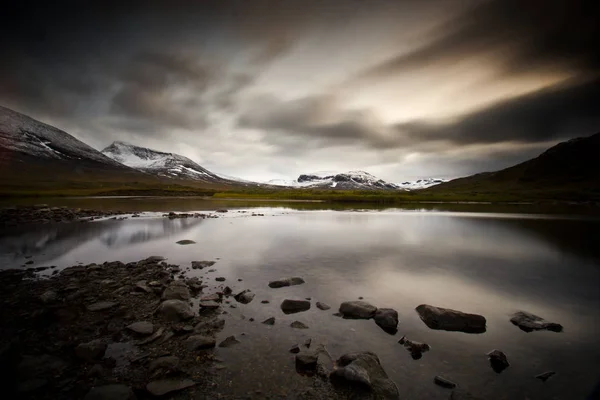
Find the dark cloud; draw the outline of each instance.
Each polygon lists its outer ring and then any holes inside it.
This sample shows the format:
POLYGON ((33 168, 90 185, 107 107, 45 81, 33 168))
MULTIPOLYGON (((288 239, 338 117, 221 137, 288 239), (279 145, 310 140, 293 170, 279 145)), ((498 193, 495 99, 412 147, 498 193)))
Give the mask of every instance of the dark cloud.
POLYGON ((408 136, 412 142, 447 141, 455 145, 484 144, 504 142, 515 142, 530 143, 584 136, 600 131, 600 117, 597 104, 600 104, 600 79, 572 85, 563 84, 498 103, 458 118, 450 123, 436 125, 426 121, 416 121, 400 124, 395 127, 400 134, 408 136))
POLYGON ((490 0, 480 2, 474 7, 441 25, 432 34, 432 39, 426 44, 410 52, 398 56, 364 71, 354 79, 363 80, 380 79, 397 75, 418 68, 447 65, 482 56, 493 60, 498 68, 505 74, 530 71, 535 69, 561 67, 580 70, 586 73, 596 73, 600 67, 600 53, 596 38, 600 37, 600 25, 597 18, 600 7, 597 2, 585 0, 532 0, 528 1, 516 0, 490 0))

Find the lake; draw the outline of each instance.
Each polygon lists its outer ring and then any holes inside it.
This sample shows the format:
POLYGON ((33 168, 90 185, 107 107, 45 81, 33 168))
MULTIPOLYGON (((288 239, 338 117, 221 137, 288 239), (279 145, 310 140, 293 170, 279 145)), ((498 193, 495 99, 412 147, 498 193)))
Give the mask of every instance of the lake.
MULTIPOLYGON (((163 219, 160 211, 184 211, 216 209, 217 204, 192 199, 182 200, 117 199, 118 205, 109 207, 132 211, 152 211, 123 221, 105 220, 82 223, 24 226, 0 232, 0 268, 21 268, 29 255, 35 266, 68 266, 117 260, 129 263, 155 254, 166 257, 169 263, 189 268, 192 260, 216 260, 214 272, 187 269, 187 276, 198 276, 213 283, 215 277, 224 277, 235 292, 250 288, 257 296, 252 303, 231 308, 224 304, 226 324, 218 339, 234 334, 243 343, 231 348, 216 348, 216 356, 224 361, 219 392, 238 396, 258 390, 283 396, 311 385, 309 378, 296 374, 291 346, 312 337, 313 344, 324 344, 335 358, 352 351, 374 351, 405 399, 448 399, 449 391, 433 384, 434 375, 442 375, 474 394, 486 399, 584 399, 600 378, 600 220, 585 213, 542 213, 535 206, 509 207, 498 211, 491 207, 468 205, 422 205, 406 208, 355 210, 352 205, 333 210, 322 204, 225 203, 231 210, 217 219, 163 219), (423 303, 484 315, 487 320, 487 332, 479 334, 430 330, 420 319, 414 308, 423 303), (397 309, 400 321, 397 335, 388 335, 371 320, 348 320, 333 316, 341 302, 361 298, 376 306, 397 309), (564 326, 564 332, 523 332, 509 322, 511 314, 522 309, 564 326), (286 316, 279 307, 284 298, 300 299, 311 298, 311 310, 286 316), (431 350, 415 361, 398 342, 401 336, 431 345, 431 350), (506 353, 511 367, 498 374, 491 369, 486 353, 496 348, 506 353), (267 286, 269 280, 300 275, 307 283, 273 290, 267 286), (545 371, 557 371, 546 383, 533 377, 545 371), (301 331, 288 326, 297 319, 310 327, 301 331), (325 312, 315 307, 316 300, 333 306, 325 312), (270 317, 277 318, 274 327, 259 322, 270 317), (186 238, 197 242, 183 247, 175 243, 186 238)), ((58 199, 52 204, 98 208, 106 199, 72 200, 58 199)))

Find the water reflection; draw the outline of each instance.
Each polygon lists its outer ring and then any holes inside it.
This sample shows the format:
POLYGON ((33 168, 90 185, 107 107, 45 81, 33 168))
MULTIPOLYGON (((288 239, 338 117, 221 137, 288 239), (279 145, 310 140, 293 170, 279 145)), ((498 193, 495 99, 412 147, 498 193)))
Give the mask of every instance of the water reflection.
POLYGON ((448 392, 432 384, 433 375, 443 375, 486 399, 545 398, 582 399, 596 382, 600 348, 598 344, 600 297, 600 249, 593 238, 600 237, 600 225, 596 220, 527 217, 515 215, 392 211, 380 212, 293 212, 275 215, 266 209, 267 217, 251 217, 231 212, 227 218, 204 220, 137 219, 54 226, 4 234, 0 238, 0 249, 5 265, 24 262, 23 255, 33 254, 37 265, 47 262, 64 267, 77 262, 132 261, 156 254, 167 257, 169 262, 189 267, 192 260, 217 260, 214 272, 191 270, 187 272, 211 283, 220 275, 235 292, 249 288, 257 295, 253 302, 230 309, 221 339, 234 333, 243 342, 234 349, 217 349, 218 356, 225 361, 223 389, 240 396, 255 390, 284 394, 302 388, 307 381, 296 373, 289 347, 310 337, 314 343, 323 343, 335 357, 350 351, 372 350, 378 354, 385 368, 398 385, 404 398, 448 399, 448 392), (482 314, 488 319, 487 333, 477 335, 429 330, 413 309, 423 303, 482 314), (397 336, 386 335, 373 321, 345 320, 331 316, 341 302, 360 297, 378 306, 397 309, 401 318, 397 336), (509 322, 510 315, 520 308, 564 325, 566 331, 524 333, 509 322), (284 298, 301 299, 311 297, 314 306, 308 311, 287 316, 278 308, 284 298), (511 366, 499 375, 490 367, 486 353, 496 347, 507 354, 511 366), (432 347, 417 361, 397 341, 403 335, 432 347), (306 284, 277 289, 267 287, 268 280, 301 275, 306 284), (556 370, 558 375, 542 384, 534 376, 547 370, 556 370), (289 326, 295 319, 309 326, 307 330, 295 330, 289 326), (333 306, 330 311, 317 310, 313 302, 321 301, 333 306), (270 328, 258 322, 276 316, 277 323, 270 328), (195 245, 179 246, 174 242, 183 239, 195 240, 195 245))

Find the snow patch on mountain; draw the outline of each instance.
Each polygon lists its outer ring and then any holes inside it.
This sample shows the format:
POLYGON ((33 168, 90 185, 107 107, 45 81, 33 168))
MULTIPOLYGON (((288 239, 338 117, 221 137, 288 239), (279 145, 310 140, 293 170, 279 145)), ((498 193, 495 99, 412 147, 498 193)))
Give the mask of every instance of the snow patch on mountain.
POLYGON ((318 172, 300 175, 297 180, 285 180, 279 179, 267 181, 269 185, 303 188, 328 188, 344 190, 395 190, 400 188, 397 185, 387 182, 372 175, 364 171, 350 171, 343 173, 338 173, 325 171, 318 172))
POLYGON ((401 183, 397 183, 396 185, 403 189, 410 190, 414 190, 428 188, 448 181, 447 179, 435 178, 423 178, 425 179, 420 179, 413 181, 405 181, 401 183))

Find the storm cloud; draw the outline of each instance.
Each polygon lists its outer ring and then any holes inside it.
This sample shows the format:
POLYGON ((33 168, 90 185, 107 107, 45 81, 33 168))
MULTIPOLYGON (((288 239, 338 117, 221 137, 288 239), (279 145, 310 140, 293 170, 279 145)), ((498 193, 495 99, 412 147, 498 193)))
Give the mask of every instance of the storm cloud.
POLYGON ((10 0, 4 3, 0 19, 0 47, 2 51, 0 104, 54 125, 100 149, 118 139, 185 155, 218 172, 251 179, 288 178, 316 170, 364 169, 396 182, 433 175, 456 176, 505 167, 532 156, 560 140, 592 134, 600 130, 595 104, 600 100, 600 58, 594 38, 600 37, 596 3, 585 1, 450 0, 428 1, 347 0, 157 1, 103 2, 10 0))

